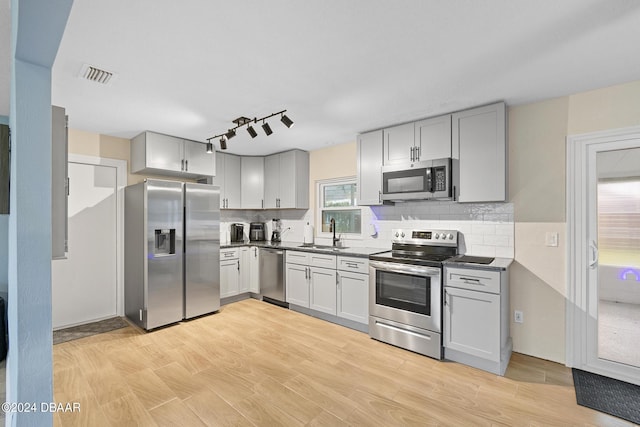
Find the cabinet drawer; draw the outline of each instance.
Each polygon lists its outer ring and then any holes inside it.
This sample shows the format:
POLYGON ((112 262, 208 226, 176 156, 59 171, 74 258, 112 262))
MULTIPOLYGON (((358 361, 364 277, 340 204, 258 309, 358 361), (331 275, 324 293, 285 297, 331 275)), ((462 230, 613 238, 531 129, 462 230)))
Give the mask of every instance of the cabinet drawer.
POLYGON ((239 250, 240 249, 237 248, 233 249, 222 249, 220 252, 220 261, 234 259, 239 259, 239 250))
POLYGON ((477 291, 487 292, 496 294, 500 294, 500 271, 457 268, 453 268, 445 267, 445 286, 449 286, 477 291))
POLYGON ((368 265, 369 265, 368 258, 349 257, 343 256, 337 256, 337 270, 356 272, 365 274, 369 274, 368 265))
POLYGON ((313 267, 320 267, 325 268, 336 269, 336 264, 337 264, 335 255, 329 255, 314 253, 310 253, 309 260, 309 265, 313 267))
POLYGON ((285 253, 286 263, 289 263, 303 265, 309 265, 309 257, 311 254, 307 252, 291 251, 287 250, 285 253))

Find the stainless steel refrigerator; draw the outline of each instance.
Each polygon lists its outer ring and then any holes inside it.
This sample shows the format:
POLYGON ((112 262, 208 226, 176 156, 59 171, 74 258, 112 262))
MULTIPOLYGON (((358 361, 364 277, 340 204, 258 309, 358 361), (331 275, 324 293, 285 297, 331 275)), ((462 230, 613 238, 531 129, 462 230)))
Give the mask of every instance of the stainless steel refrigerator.
POLYGON ((125 187, 125 313, 128 318, 141 327, 148 330, 218 310, 220 306, 219 283, 219 188, 211 185, 147 179, 141 183, 125 187))

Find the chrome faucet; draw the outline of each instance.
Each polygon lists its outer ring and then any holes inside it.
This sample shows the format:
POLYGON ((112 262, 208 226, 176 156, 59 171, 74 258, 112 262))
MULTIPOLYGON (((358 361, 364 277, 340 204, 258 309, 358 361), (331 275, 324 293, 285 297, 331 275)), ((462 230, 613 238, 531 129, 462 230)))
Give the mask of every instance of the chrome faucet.
POLYGON ((333 233, 333 237, 332 242, 333 240, 333 246, 336 247, 338 242, 340 241, 340 238, 336 238, 336 233, 335 220, 336 219, 332 218, 330 220, 330 231, 334 232, 333 233))

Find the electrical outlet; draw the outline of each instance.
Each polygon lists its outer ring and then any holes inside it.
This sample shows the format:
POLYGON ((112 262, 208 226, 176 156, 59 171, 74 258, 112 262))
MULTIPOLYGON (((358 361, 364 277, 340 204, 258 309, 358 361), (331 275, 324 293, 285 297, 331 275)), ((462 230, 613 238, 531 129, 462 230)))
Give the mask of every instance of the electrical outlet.
POLYGON ((514 313, 514 322, 517 323, 523 323, 524 319, 523 316, 523 312, 518 310, 515 310, 514 313))

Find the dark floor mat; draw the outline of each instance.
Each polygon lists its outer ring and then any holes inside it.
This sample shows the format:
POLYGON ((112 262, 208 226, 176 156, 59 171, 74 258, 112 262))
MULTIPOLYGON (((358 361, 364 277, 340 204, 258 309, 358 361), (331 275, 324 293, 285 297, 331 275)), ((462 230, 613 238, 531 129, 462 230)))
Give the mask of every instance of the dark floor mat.
POLYGON ((621 418, 636 424, 640 424, 640 386, 610 378, 573 368, 572 369, 577 402, 580 405, 621 418))
POLYGON ((86 337, 115 330, 128 326, 128 324, 121 316, 112 318, 87 324, 81 325, 59 330, 53 332, 53 344, 58 344, 64 342, 86 337))

